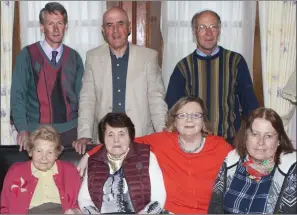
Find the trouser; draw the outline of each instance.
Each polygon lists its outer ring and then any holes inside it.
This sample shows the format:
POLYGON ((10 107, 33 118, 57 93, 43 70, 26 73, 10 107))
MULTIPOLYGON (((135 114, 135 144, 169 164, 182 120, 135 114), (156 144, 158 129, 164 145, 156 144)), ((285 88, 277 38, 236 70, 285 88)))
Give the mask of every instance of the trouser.
POLYGON ((77 127, 72 128, 71 130, 61 133, 60 134, 61 141, 61 145, 66 146, 72 146, 72 142, 76 140, 77 140, 77 127))

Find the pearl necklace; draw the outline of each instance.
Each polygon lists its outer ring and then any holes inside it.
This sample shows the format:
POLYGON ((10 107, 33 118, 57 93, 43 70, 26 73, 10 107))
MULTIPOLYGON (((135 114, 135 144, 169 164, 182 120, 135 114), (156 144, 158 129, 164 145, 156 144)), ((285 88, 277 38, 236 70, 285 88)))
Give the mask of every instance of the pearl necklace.
POLYGON ((193 149, 186 149, 185 150, 184 145, 180 137, 178 135, 178 142, 182 150, 187 153, 193 153, 197 151, 202 145, 204 142, 205 137, 204 139, 204 137, 201 137, 201 140, 199 144, 197 144, 197 146, 193 149))

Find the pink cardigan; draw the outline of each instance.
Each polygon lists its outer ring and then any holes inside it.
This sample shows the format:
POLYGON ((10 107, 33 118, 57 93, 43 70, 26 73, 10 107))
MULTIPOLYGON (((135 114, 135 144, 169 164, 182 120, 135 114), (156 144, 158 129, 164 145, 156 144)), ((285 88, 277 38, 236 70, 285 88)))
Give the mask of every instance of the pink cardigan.
MULTIPOLYGON (((16 163, 10 167, 4 181, 3 187, 1 195, 1 203, 0 214, 27 214, 32 197, 37 184, 38 179, 32 175, 31 168, 31 161, 26 162, 22 162, 16 163)), ((77 198, 81 183, 81 180, 78 172, 75 166, 68 162, 57 160, 56 162, 58 170, 58 174, 54 175, 54 180, 59 191, 62 207, 63 213, 69 209, 79 208, 77 201, 77 198)))

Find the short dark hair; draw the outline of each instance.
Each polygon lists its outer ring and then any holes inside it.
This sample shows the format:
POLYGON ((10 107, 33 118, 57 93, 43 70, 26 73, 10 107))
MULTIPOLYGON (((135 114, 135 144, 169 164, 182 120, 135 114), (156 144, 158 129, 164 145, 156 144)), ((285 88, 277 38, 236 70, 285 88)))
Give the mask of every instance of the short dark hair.
POLYGON ((198 19, 202 14, 207 13, 211 13, 215 16, 216 16, 218 24, 219 25, 221 25, 221 19, 219 15, 214 11, 210 10, 205 10, 198 12, 192 17, 191 24, 192 29, 196 28, 195 27, 196 22, 195 24, 196 19, 198 19))
POLYGON ((62 4, 61 4, 57 2, 50 2, 46 4, 44 8, 40 11, 39 16, 39 20, 40 24, 44 24, 45 22, 45 12, 50 13, 54 13, 55 15, 58 11, 64 18, 64 24, 67 24, 68 22, 68 18, 67 11, 62 4))
POLYGON ((174 124, 177 112, 182 108, 188 103, 190 102, 194 102, 200 105, 201 108, 203 113, 203 118, 204 126, 201 131, 203 136, 205 137, 208 135, 212 134, 212 130, 211 125, 208 119, 207 114, 207 110, 202 99, 196 96, 185 96, 181 98, 171 107, 167 114, 166 124, 165 122, 166 127, 165 130, 171 132, 175 132, 176 130, 176 128, 174 124))
POLYGON ((240 128, 235 137, 234 141, 234 145, 241 159, 244 159, 247 154, 246 142, 247 138, 247 132, 248 130, 252 130, 252 126, 255 119, 264 119, 270 122, 272 126, 276 131, 278 135, 279 143, 279 145, 275 154, 275 163, 278 164, 280 163, 280 154, 283 153, 290 153, 294 151, 294 148, 291 141, 288 137, 285 131, 282 119, 281 118, 273 109, 261 107, 257 109, 256 109, 250 113, 250 114, 246 121, 243 121, 240 128))
POLYGON ((124 113, 116 113, 109 112, 111 113, 107 113, 101 120, 98 126, 99 141, 104 144, 105 143, 104 139, 105 135, 106 125, 108 125, 114 128, 123 128, 127 127, 129 135, 131 141, 134 141, 135 135, 135 129, 134 125, 129 117, 124 113))

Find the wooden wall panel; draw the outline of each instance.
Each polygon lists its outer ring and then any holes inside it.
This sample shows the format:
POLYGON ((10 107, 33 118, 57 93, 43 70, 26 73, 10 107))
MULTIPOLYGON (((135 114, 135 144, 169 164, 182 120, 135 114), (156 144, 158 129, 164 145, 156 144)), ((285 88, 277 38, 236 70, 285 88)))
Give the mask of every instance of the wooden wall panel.
POLYGON ((258 3, 257 1, 256 20, 255 29, 254 42, 254 46, 253 65, 253 76, 254 90, 257 98, 259 102, 260 106, 264 106, 263 89, 262 75, 261 58, 261 45, 260 36, 259 17, 259 10, 258 3))

